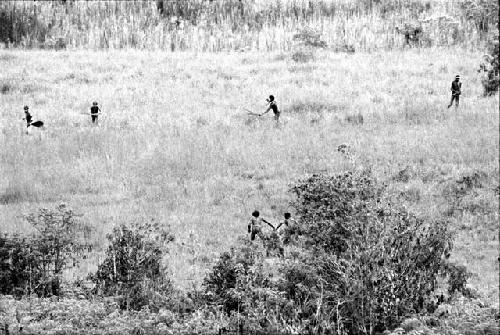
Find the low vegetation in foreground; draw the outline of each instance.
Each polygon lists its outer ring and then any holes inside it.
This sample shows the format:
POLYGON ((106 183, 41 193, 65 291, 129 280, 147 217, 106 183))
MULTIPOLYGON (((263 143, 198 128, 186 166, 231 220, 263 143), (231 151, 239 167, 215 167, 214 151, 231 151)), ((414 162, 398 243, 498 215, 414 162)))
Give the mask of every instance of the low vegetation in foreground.
POLYGON ((296 195, 292 206, 296 212, 296 221, 278 233, 274 232, 264 239, 253 242, 243 237, 239 238, 230 250, 223 252, 214 267, 208 271, 200 288, 181 292, 172 286, 161 256, 175 238, 165 227, 153 222, 118 226, 108 235, 109 245, 96 273, 89 274, 87 284, 83 280, 69 285, 62 280, 57 267, 80 252, 77 234, 63 234, 70 229, 81 231, 72 211, 61 205, 54 210, 43 210, 27 218, 39 231, 22 239, 4 236, 0 241, 3 269, 2 294, 17 294, 19 301, 5 295, 2 299, 2 319, 5 332, 76 334, 96 333, 101 334, 214 334, 223 332, 257 334, 452 334, 462 331, 471 334, 493 334, 498 332, 497 309, 483 302, 481 293, 466 284, 472 273, 452 259, 454 233, 448 218, 423 219, 394 204, 398 199, 387 187, 373 178, 370 171, 364 169, 331 176, 315 175, 299 182, 289 190, 296 195))

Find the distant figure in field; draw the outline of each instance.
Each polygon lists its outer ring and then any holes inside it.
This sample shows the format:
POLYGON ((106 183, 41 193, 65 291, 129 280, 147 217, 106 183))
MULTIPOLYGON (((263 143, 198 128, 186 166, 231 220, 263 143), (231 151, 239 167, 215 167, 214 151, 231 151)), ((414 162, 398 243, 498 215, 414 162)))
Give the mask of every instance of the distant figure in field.
POLYGON ((452 94, 450 103, 448 106, 449 109, 452 106, 454 101, 455 101, 455 107, 458 108, 459 104, 459 99, 461 92, 462 83, 460 81, 460 76, 458 75, 457 74, 454 81, 452 81, 451 88, 452 94))
POLYGON ((90 109, 90 113, 93 125, 94 124, 98 124, 98 116, 101 111, 99 107, 97 102, 93 102, 92 106, 90 109))
POLYGON ((41 121, 36 121, 34 122, 33 123, 31 114, 29 112, 29 108, 26 104, 24 107, 25 118, 24 116, 23 120, 26 120, 27 124, 27 127, 26 134, 29 134, 28 129, 30 126, 37 127, 43 127, 43 124, 45 124, 41 121))
POLYGON ((269 106, 264 113, 261 114, 261 116, 267 113, 271 110, 272 110, 274 114, 274 118, 276 121, 277 122, 279 121, 280 113, 277 104, 273 95, 270 95, 268 99, 265 100, 268 102, 269 106))
POLYGON ((252 241, 255 240, 255 236, 258 235, 261 239, 261 240, 265 241, 265 237, 262 231, 262 222, 264 222, 270 226, 274 231, 276 229, 275 228, 271 223, 260 217, 260 215, 259 211, 255 210, 256 211, 252 212, 252 216, 248 224, 248 231, 251 235, 250 237, 252 241))
POLYGON ((29 108, 26 104, 24 107, 25 118, 24 116, 23 120, 26 120, 27 124, 27 128, 28 127, 30 126, 32 121, 32 117, 30 113, 29 112, 29 108))

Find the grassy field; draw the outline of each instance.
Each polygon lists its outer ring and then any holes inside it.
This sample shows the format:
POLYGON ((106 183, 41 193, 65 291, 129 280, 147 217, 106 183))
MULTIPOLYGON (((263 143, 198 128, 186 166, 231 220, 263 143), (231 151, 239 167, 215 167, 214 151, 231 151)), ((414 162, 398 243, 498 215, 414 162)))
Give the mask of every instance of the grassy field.
POLYGON ((273 222, 281 218, 283 212, 290 209, 288 188, 301 178, 313 173, 337 173, 351 168, 370 167, 377 178, 388 183, 388 187, 401 202, 423 217, 445 217, 451 220, 457 234, 453 258, 475 274, 469 283, 491 302, 498 304, 498 193, 499 155, 498 96, 484 98, 476 69, 482 54, 461 49, 414 50, 345 55, 319 51, 314 61, 302 64, 293 63, 288 54, 266 53, 195 54, 128 51, 104 52, 0 51, 0 114, 0 232, 25 232, 28 228, 21 215, 64 202, 83 215, 81 219, 93 227, 94 255, 69 275, 74 279, 96 269, 106 244, 105 235, 118 223, 153 219, 171 227, 176 239, 171 248, 168 260, 175 283, 181 287, 197 286, 220 252, 228 249, 238 236, 245 233, 247 220, 252 210, 258 209, 273 222), (458 179, 475 174, 480 175, 482 187, 476 188, 454 207, 449 194, 458 179), (247 115, 244 107, 260 113, 265 107, 265 97, 274 93, 283 112, 281 126, 275 127, 270 114, 260 118, 247 115), (460 109, 447 108, 450 82, 456 74, 462 75, 463 93, 460 109), (34 119, 45 121, 46 130, 25 135, 22 107, 29 104, 34 119), (98 101, 104 114, 98 127, 92 127, 87 113, 93 100, 98 101), (344 143, 353 149, 355 160, 348 160, 337 151, 337 146, 344 143), (351 121, 359 114, 363 115, 363 124, 351 121))

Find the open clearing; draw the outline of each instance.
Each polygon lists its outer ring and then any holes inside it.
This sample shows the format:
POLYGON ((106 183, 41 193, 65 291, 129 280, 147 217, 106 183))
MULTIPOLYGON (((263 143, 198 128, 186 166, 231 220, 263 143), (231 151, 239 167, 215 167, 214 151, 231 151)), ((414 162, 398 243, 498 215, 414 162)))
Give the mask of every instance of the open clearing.
POLYGON ((353 167, 367 166, 413 211, 424 217, 447 216, 457 229, 454 258, 475 274, 469 283, 491 302, 498 304, 498 170, 499 154, 498 96, 483 99, 480 78, 476 71, 482 54, 459 49, 428 49, 373 53, 339 54, 318 52, 315 60, 302 64, 294 63, 287 54, 266 53, 203 54, 126 51, 100 52, 0 51, 0 114, 0 232, 24 232, 28 227, 20 215, 65 202, 82 215, 82 219, 93 227, 94 255, 67 276, 78 279, 95 270, 105 247, 105 235, 118 223, 153 219, 170 226, 176 238, 167 261, 178 286, 198 285, 221 251, 227 250, 240 234, 244 234, 249 214, 256 208, 274 223, 289 208, 290 194, 286 191, 295 181, 312 173, 337 173, 353 167), (481 175, 482 186, 450 212, 450 200, 446 190, 462 176, 481 175), (283 112, 281 128, 275 127, 269 114, 261 118, 247 115, 243 107, 262 113, 268 94, 274 94, 283 112), (40 134, 24 135, 22 106, 28 104, 35 120, 44 120, 47 129, 40 134), (448 109, 450 81, 459 73, 463 82, 462 104, 458 110, 448 109), (103 113, 99 127, 92 127, 87 113, 93 101, 98 101, 103 113), (337 151, 337 145, 349 144, 355 154, 355 161, 347 159, 337 151), (354 122, 360 112, 363 116, 363 124, 354 122), (407 177, 395 178, 402 170, 407 177))

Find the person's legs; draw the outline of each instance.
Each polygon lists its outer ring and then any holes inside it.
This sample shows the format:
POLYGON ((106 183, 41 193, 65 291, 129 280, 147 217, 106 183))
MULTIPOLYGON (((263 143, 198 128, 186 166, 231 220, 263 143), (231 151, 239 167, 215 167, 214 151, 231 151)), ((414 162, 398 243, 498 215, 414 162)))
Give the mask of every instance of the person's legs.
POLYGON ((453 94, 451 97, 451 98, 450 102, 448 106, 449 109, 453 104, 454 98, 455 98, 453 94))
POLYGON ((459 104, 459 95, 455 96, 455 108, 458 108, 459 104))
POLYGON ((265 235, 263 233, 261 228, 259 226, 256 230, 256 234, 258 235, 261 240, 265 242, 266 240, 265 235))

